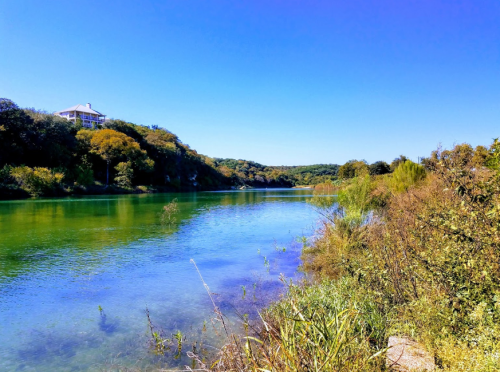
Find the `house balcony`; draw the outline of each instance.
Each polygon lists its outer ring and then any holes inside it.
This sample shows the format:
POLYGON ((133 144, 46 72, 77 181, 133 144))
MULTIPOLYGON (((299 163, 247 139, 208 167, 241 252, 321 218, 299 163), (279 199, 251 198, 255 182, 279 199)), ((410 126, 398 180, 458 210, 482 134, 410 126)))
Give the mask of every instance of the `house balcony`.
POLYGON ((95 116, 81 115, 80 114, 80 118, 83 120, 87 120, 99 122, 99 123, 104 122, 104 119, 95 116))
POLYGON ((82 115, 78 115, 70 114, 68 115, 61 115, 61 116, 71 120, 73 120, 79 117, 80 118, 83 120, 87 120, 94 121, 101 123, 104 122, 104 118, 96 117, 97 116, 82 115))

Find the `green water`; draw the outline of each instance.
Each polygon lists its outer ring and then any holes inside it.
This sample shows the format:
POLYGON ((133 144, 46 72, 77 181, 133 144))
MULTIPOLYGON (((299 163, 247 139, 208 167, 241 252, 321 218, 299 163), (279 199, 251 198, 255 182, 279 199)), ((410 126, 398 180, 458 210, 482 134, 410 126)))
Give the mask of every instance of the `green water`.
POLYGON ((177 358, 155 356, 150 350, 145 309, 149 308, 154 323, 168 334, 180 330, 190 338, 205 337, 207 344, 217 345, 217 338, 201 331, 204 321, 210 323, 213 313, 207 294, 190 260, 194 259, 219 304, 236 326, 234 308, 256 309, 266 303, 266 294, 273 294, 281 287, 277 280, 279 273, 293 276, 299 263, 297 236, 311 236, 318 216, 306 201, 312 196, 310 190, 281 189, 187 194, 158 194, 90 197, 0 202, 0 371, 60 371, 115 370, 120 366, 136 367, 153 369, 159 366, 179 366, 189 362, 186 357, 177 358), (178 201, 179 212, 173 225, 161 225, 158 213, 175 197, 178 201), (242 300, 242 286, 246 287, 247 296, 242 300), (264 256, 270 264, 264 266, 264 256))

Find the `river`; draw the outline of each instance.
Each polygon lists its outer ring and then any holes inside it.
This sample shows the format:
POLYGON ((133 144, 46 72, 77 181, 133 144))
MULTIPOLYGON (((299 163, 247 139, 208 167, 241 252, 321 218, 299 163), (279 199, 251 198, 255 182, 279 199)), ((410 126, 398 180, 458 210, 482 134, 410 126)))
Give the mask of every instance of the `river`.
POLYGON ((191 349, 190 341, 204 336, 207 345, 217 343, 209 328, 214 314, 206 291, 190 259, 194 260, 219 305, 234 326, 238 324, 233 309, 257 309, 282 287, 277 278, 282 273, 289 277, 297 276, 300 248, 299 237, 313 235, 318 215, 306 201, 312 197, 312 189, 270 189, 217 192, 78 197, 0 202, 0 371, 58 371, 117 370, 121 368, 152 370, 160 366, 178 367, 189 362, 185 356, 177 359, 158 356, 151 352, 145 308, 148 308, 154 325, 166 335, 181 331, 187 338, 182 354, 191 349), (171 224, 160 224, 161 207, 177 199, 178 211, 171 224))

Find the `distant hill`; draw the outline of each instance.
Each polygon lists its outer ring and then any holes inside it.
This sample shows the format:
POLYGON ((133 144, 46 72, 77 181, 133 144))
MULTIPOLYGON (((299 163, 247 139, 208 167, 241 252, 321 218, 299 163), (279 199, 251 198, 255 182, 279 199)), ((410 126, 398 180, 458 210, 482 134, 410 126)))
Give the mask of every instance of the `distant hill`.
POLYGON ((233 182, 240 183, 256 187, 289 187, 299 185, 312 185, 324 182, 336 180, 339 166, 335 164, 325 164, 306 166, 267 166, 252 161, 229 159, 213 158, 216 168, 226 176, 231 178, 233 182))

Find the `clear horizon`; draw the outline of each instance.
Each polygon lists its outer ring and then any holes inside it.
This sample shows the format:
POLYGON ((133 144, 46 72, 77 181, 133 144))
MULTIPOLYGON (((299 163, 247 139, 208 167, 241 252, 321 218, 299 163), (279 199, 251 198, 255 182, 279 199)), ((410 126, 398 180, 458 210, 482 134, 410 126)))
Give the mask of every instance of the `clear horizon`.
POLYGON ((500 3, 493 1, 411 1, 403 3, 394 0, 341 2, 337 1, 245 1, 236 3, 229 1, 141 1, 79 2, 79 6, 70 6, 64 1, 0 1, 0 97, 9 98, 22 107, 33 107, 53 112, 78 104, 92 103, 92 107, 110 117, 146 125, 158 125, 171 131, 198 152, 207 156, 251 160, 267 165, 342 164, 351 159, 389 162, 402 153, 414 160, 428 155, 440 145, 446 148, 465 142, 475 145, 489 145, 500 133, 500 3))

